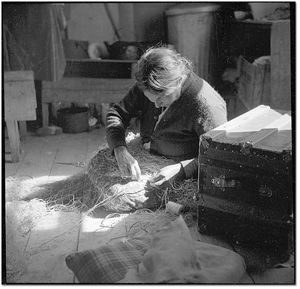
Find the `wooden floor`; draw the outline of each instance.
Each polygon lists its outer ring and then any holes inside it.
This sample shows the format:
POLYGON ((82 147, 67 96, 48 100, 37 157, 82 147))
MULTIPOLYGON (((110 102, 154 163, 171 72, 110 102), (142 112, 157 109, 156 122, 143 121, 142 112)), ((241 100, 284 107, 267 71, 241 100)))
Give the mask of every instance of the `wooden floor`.
MULTIPOLYGON (((38 179, 44 181, 49 181, 64 178, 80 172, 84 169, 73 165, 59 164, 58 162, 62 163, 85 162, 89 160, 101 145, 105 144, 105 132, 103 127, 88 132, 73 134, 63 134, 55 136, 38 137, 33 134, 27 136, 26 140, 21 141, 22 155, 19 163, 12 163, 8 139, 5 139, 5 178, 11 176, 28 177, 38 179)), ((56 242, 64 242, 64 247, 60 244, 54 244, 59 252, 55 258, 61 258, 60 264, 64 263, 64 258, 69 252, 92 248, 98 246, 95 236, 95 229, 107 214, 106 212, 99 210, 94 218, 85 218, 84 222, 79 223, 77 214, 71 213, 62 213, 58 216, 52 215, 53 221, 56 225, 55 230, 55 234, 61 234, 68 229, 68 237, 57 239, 56 242)), ((41 266, 36 256, 32 256, 32 262, 36 264, 34 268, 28 268, 27 275, 21 276, 17 281, 21 283, 77 283, 76 279, 73 274, 64 267, 55 266, 57 260, 52 256, 43 267, 46 271, 52 271, 46 276, 37 273, 37 266, 41 266)), ((240 283, 249 284, 295 284, 295 272, 292 255, 290 261, 284 264, 279 264, 273 268, 266 271, 261 274, 253 273, 246 273, 240 283)), ((30 235, 27 244, 27 249, 33 248, 35 243, 35 239, 46 240, 52 237, 54 228, 50 219, 40 220, 39 226, 43 227, 43 231, 39 231, 37 227, 30 235)), ((195 240, 206 242, 225 247, 236 251, 242 255, 245 253, 244 249, 227 241, 209 236, 202 235, 198 232, 196 227, 190 228, 192 236, 195 240)), ((246 264, 253 266, 261 262, 255 253, 247 251, 246 264)))

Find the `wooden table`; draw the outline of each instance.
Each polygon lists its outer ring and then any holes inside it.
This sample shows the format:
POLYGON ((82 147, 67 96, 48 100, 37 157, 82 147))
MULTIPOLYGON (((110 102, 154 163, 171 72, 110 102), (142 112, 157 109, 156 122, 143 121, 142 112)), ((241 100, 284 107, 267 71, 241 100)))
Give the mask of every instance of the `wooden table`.
POLYGON ((4 72, 4 95, 5 119, 10 145, 12 157, 12 162, 19 162, 20 156, 20 137, 18 125, 18 120, 20 123, 20 129, 23 135, 26 130, 26 120, 36 120, 36 95, 34 83, 34 76, 33 71, 11 71, 9 72, 4 72))
POLYGON ((68 59, 64 76, 62 80, 58 82, 42 81, 42 92, 43 126, 48 126, 49 122, 49 104, 56 102, 97 103, 114 103, 120 101, 127 93, 134 83, 134 66, 136 62, 127 60, 122 61, 116 60, 102 60, 80 59, 68 59))

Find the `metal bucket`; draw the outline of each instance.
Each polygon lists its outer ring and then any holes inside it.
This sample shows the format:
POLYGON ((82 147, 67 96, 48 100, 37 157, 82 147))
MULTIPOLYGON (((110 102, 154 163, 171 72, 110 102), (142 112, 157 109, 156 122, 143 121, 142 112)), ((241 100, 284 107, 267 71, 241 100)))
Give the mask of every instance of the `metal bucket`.
POLYGON ((89 109, 85 107, 70 107, 72 108, 67 108, 59 109, 57 112, 57 116, 59 125, 62 127, 64 133, 78 133, 87 131, 89 129, 88 118, 88 111, 89 109))

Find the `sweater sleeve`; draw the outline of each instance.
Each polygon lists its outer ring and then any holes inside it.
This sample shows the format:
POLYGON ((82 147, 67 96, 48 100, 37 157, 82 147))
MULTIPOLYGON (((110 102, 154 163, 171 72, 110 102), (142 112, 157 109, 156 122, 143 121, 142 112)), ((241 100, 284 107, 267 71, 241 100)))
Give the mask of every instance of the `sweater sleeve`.
MULTIPOLYGON (((227 109, 226 104, 223 98, 209 85, 205 82, 204 88, 200 97, 203 103, 198 105, 198 115, 194 123, 195 127, 195 130, 200 138, 201 135, 227 122, 227 109)), ((198 157, 193 159, 181 161, 181 164, 185 172, 186 178, 197 178, 198 168, 198 157)))
POLYGON ((142 106, 143 101, 145 97, 141 90, 135 84, 126 95, 120 102, 113 105, 109 110, 107 114, 106 121, 106 136, 109 147, 112 154, 115 148, 119 146, 126 146, 125 135, 126 135, 126 131, 130 124, 131 119, 137 116, 142 106))

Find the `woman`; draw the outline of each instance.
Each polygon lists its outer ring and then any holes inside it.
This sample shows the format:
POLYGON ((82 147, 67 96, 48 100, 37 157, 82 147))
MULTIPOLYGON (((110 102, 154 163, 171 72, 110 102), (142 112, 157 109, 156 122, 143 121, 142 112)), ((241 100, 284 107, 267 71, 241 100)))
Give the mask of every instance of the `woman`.
POLYGON ((176 164, 162 168, 150 182, 155 186, 160 187, 179 179, 196 177, 198 165, 199 136, 204 133, 226 122, 227 118, 226 104, 222 97, 205 81, 194 73, 190 62, 175 51, 164 47, 148 49, 137 63, 136 80, 135 84, 121 101, 111 107, 107 115, 106 128, 107 141, 112 153, 115 156, 122 176, 130 176, 134 179, 139 180, 141 174, 138 162, 132 156, 126 147, 125 136, 126 130, 130 123, 131 119, 140 115, 140 136, 146 149, 150 149, 150 153, 161 155, 174 160, 176 164))

